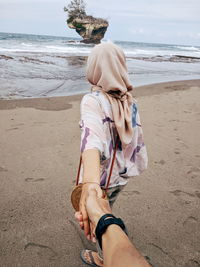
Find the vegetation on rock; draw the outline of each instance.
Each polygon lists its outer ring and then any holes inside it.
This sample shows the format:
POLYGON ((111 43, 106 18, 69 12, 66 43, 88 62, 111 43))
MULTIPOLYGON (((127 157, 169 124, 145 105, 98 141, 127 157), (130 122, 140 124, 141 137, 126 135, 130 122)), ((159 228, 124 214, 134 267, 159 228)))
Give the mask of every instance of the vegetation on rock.
POLYGON ((64 11, 68 13, 69 20, 71 18, 82 18, 87 15, 86 14, 85 10, 86 4, 83 0, 73 0, 66 6, 68 7, 64 7, 64 11))
POLYGON ((81 42, 88 43, 100 43, 101 39, 103 38, 108 26, 108 21, 104 19, 100 18, 95 18, 86 14, 86 3, 82 0, 73 0, 66 6, 68 7, 64 7, 64 11, 68 13, 68 16, 67 23, 69 27, 75 29, 76 31, 83 39, 81 42))

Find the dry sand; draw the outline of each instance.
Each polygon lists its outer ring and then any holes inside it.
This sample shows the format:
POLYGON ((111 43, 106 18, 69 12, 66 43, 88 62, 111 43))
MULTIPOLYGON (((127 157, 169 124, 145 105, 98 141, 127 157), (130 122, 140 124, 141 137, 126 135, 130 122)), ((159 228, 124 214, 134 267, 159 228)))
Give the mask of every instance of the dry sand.
MULTIPOLYGON (((79 257, 79 251, 85 247, 92 247, 84 238, 75 222, 70 201, 70 192, 73 185, 79 158, 79 107, 81 96, 65 97, 39 99, 15 100, 0 100, 0 203, 0 267, 15 266, 31 267, 40 266, 71 267, 84 266, 79 257)), ((200 121, 200 80, 175 82, 139 87, 136 91, 149 157, 149 165, 148 170, 138 177, 131 180, 115 204, 114 212, 123 218, 128 226, 130 237, 141 251, 150 257, 155 267, 195 267, 200 266, 200 121)))

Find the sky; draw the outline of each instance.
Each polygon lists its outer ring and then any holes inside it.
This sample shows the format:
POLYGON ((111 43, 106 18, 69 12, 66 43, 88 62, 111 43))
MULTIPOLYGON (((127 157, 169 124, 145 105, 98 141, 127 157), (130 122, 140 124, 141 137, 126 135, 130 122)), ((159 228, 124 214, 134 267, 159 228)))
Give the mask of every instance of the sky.
MULTIPOLYGON (((109 27, 105 35, 105 39, 110 40, 133 41, 137 42, 160 43, 172 44, 195 45, 200 46, 200 0, 121 0, 85 0, 87 5, 86 10, 87 14, 108 19, 109 23, 109 27)), ((0 32, 6 32, 23 33, 47 35, 64 36, 73 38, 79 36, 73 29, 69 29, 66 24, 67 14, 63 11, 63 7, 67 5, 70 1, 64 0, 0 0, 0 32)))

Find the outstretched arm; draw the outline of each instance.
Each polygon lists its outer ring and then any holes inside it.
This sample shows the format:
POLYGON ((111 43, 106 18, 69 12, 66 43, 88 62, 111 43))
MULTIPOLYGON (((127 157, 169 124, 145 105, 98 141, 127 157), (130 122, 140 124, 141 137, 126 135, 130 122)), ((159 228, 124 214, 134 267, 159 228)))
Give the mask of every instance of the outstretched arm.
POLYGON ((118 225, 113 224, 108 227, 105 233, 102 237, 102 241, 103 251, 104 257, 105 267, 113 267, 111 266, 119 267, 123 266, 130 267, 150 267, 149 265, 144 258, 138 251, 133 244, 132 244, 127 236, 118 225))
POLYGON ((93 238, 92 231, 91 231, 86 208, 86 199, 90 191, 95 189, 97 192, 99 197, 103 196, 102 195, 102 191, 100 185, 100 158, 99 151, 96 149, 88 149, 90 150, 85 150, 82 155, 83 169, 83 185, 80 203, 80 213, 81 211, 83 217, 83 221, 79 224, 84 230, 84 232, 86 236, 89 240, 93 238))
MULTIPOLYGON (((102 244, 104 259, 104 266, 107 267, 114 267, 112 266, 119 267, 123 266, 130 267, 151 267, 144 258, 139 252, 136 248, 131 242, 127 236, 119 226, 114 224, 110 224, 102 237, 102 244)), ((97 193, 94 189, 89 191, 86 202, 86 207, 88 214, 90 220, 93 225, 94 229, 95 229, 97 225, 99 220, 103 215, 112 213, 111 212, 108 201, 97 197, 97 193)), ((79 222, 83 220, 83 218, 80 212, 77 212, 75 215, 79 222)))
POLYGON ((103 128, 103 121, 102 123, 103 116, 101 108, 99 102, 95 97, 90 94, 83 96, 81 104, 81 121, 80 125, 82 130, 81 139, 81 148, 83 167, 83 188, 80 203, 80 210, 83 215, 83 222, 81 227, 84 228, 85 235, 90 239, 91 237, 90 235, 91 233, 89 225, 87 212, 85 207, 86 197, 87 193, 92 189, 96 189, 98 193, 99 197, 103 195, 100 186, 100 154, 103 150, 103 142, 105 142, 105 134, 103 128))
POLYGON ((100 154, 98 150, 96 149, 87 149, 89 150, 85 150, 82 155, 83 169, 83 183, 92 182, 99 184, 100 184, 100 154))

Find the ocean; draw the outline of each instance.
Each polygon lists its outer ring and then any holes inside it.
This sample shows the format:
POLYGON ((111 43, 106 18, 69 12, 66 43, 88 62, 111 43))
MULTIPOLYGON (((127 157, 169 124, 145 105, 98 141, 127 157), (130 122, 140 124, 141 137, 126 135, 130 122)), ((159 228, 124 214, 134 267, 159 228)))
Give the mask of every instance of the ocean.
MULTIPOLYGON (((87 57, 94 45, 82 44, 79 38, 73 38, 24 34, 8 33, 0 33, 0 99, 8 99, 40 97, 63 96, 84 93, 89 91, 90 86, 85 77, 85 69, 87 57)), ((196 79, 200 79, 200 46, 195 46, 160 44, 132 42, 118 41, 112 41, 122 48, 127 58, 127 62, 128 70, 132 84, 137 86, 170 81, 196 79)))

